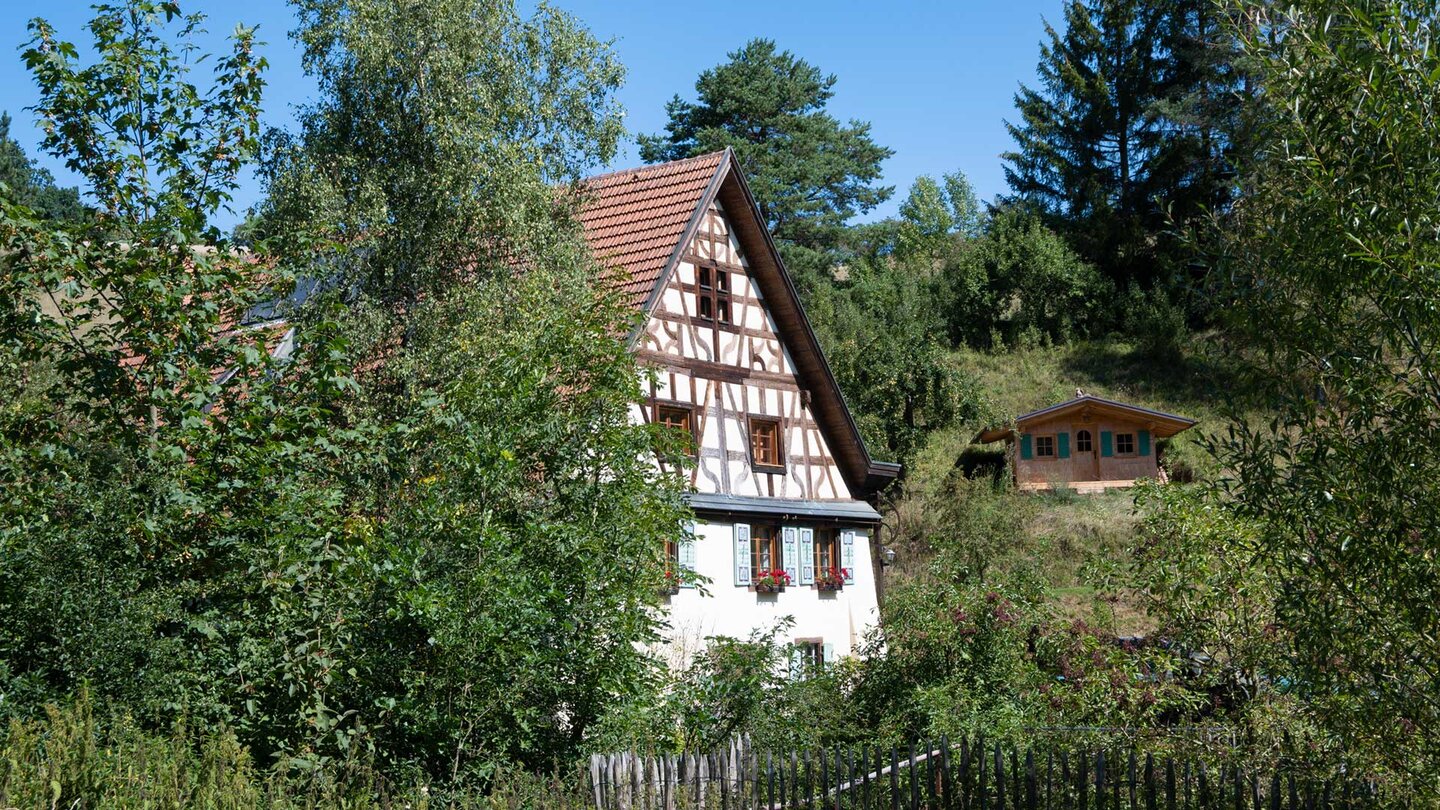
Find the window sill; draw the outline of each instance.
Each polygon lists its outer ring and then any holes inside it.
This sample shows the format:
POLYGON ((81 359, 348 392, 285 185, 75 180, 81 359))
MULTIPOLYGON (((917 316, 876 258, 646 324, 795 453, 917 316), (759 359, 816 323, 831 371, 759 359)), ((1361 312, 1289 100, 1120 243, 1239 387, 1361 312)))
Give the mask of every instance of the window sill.
POLYGON ((752 472, 768 474, 777 474, 784 475, 786 471, 786 467, 782 465, 764 465, 752 463, 752 472))
POLYGON ((758 594, 777 594, 785 591, 787 586, 781 585, 754 585, 750 587, 752 591, 758 594))

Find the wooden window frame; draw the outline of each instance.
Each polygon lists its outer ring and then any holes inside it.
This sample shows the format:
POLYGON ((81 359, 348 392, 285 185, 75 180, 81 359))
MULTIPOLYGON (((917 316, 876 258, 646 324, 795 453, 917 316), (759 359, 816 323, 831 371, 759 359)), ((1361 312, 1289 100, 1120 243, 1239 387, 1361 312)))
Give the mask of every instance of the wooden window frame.
POLYGON ((691 439, 690 444, 691 449, 688 456, 693 459, 698 458, 699 450, 699 439, 696 421, 696 408, 690 404, 667 400, 651 400, 651 414, 652 422, 656 424, 666 424, 661 418, 661 410, 682 411, 686 414, 685 422, 691 439))
POLYGON ((823 673, 826 665, 824 658, 825 643, 823 637, 794 638, 792 645, 800 650, 800 658, 802 669, 802 673, 793 673, 793 677, 823 673))
POLYGON ((833 568, 841 580, 838 585, 823 590, 836 591, 843 589, 846 579, 844 571, 844 555, 840 530, 833 528, 814 528, 813 533, 814 555, 813 559, 814 573, 811 587, 822 590, 822 579, 828 576, 828 571, 833 568), (826 550, 831 555, 828 567, 825 563, 826 550))
POLYGON ((1036 434, 1033 439, 1034 443, 1034 452, 1033 454, 1035 459, 1054 459, 1058 458, 1058 443, 1056 434, 1036 434), (1042 452, 1042 443, 1048 442, 1050 451, 1049 453, 1042 452))
POLYGON ((784 570, 784 552, 783 533, 779 524, 750 524, 750 550, 751 590, 753 590, 760 571, 784 570), (771 554, 770 566, 766 568, 761 565, 761 548, 766 545, 771 554))
POLYGON ((747 419, 747 434, 752 470, 769 473, 782 473, 786 470, 784 439, 781 418, 756 415, 749 415, 747 419), (757 453, 756 436, 756 429, 757 425, 768 425, 774 430, 774 440, 775 464, 762 461, 757 453))
POLYGON ((1075 453, 1092 453, 1094 448, 1094 441, 1092 432, 1087 428, 1082 428, 1076 431, 1076 442, 1075 453))
POLYGON ((1133 457, 1137 455, 1137 450, 1138 444, 1136 432, 1130 432, 1122 433, 1117 431, 1113 433, 1114 451, 1114 455, 1118 457, 1133 457), (1125 451, 1121 449, 1121 443, 1122 437, 1128 439, 1130 446, 1129 450, 1125 451))
POLYGON ((700 319, 713 324, 717 327, 732 327, 734 323, 731 271, 710 260, 696 262, 696 281, 697 313, 700 319))

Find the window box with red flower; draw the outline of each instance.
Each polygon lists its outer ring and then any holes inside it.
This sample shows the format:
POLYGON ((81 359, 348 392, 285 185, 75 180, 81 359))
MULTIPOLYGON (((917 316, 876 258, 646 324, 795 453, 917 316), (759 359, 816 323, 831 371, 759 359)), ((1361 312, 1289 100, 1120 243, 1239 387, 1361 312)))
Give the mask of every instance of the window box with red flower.
POLYGON ((783 591, 790 583, 791 579, 789 574, 783 569, 762 569, 756 571, 753 581, 754 590, 758 593, 777 593, 783 591))
POLYGON ((842 589, 849 574, 848 569, 836 567, 825 569, 817 569, 815 583, 817 590, 823 592, 834 592, 842 589))

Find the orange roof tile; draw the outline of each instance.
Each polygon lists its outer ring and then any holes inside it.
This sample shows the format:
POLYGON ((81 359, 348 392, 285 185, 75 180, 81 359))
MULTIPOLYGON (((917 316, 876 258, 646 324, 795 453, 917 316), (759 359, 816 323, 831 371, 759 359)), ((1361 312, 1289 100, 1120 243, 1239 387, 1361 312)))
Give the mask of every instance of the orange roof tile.
POLYGON ((586 198, 578 217, 594 255, 604 266, 617 274, 620 286, 634 306, 644 306, 659 278, 665 270, 679 242, 727 154, 722 151, 666 163, 619 171, 588 178, 581 185, 586 198))

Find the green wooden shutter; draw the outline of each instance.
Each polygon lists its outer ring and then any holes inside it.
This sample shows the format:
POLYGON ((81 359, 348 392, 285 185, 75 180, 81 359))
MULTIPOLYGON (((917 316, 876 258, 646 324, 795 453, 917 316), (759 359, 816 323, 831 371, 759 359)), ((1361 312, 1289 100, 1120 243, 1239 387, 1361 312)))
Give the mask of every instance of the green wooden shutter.
POLYGON ((789 582, 793 584, 798 583, 799 577, 799 561, 797 531, 795 527, 785 527, 782 531, 782 549, 783 567, 789 578, 789 582))
POLYGON ((800 572, 798 584, 803 585, 812 585, 815 581, 815 555, 814 528, 799 528, 799 534, 800 572))
POLYGON ((1111 457, 1113 454, 1113 436, 1111 431, 1101 431, 1100 435, 1101 443, 1101 457, 1111 457))
POLYGON ((749 586, 752 580, 751 575, 751 546, 750 525, 737 523, 734 527, 735 558, 734 562, 735 586, 749 586))
POLYGON ((841 535, 841 567, 845 570, 844 579, 845 584, 853 584, 855 580, 855 573, 854 550, 856 533, 852 531, 843 531, 841 535))
POLYGON ((1030 460, 1032 457, 1032 437, 1028 434, 1022 434, 1020 440, 1020 457, 1024 460, 1030 460))
POLYGON ((1138 452, 1140 456, 1150 456, 1150 434, 1148 430, 1140 430, 1138 436, 1138 452))
POLYGON ((1070 457, 1069 440, 1069 432, 1059 432, 1057 435, 1057 448, 1058 458, 1065 459, 1070 457))

